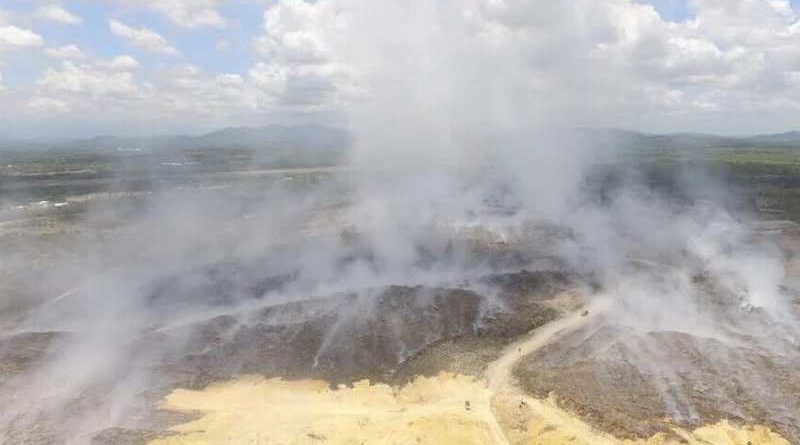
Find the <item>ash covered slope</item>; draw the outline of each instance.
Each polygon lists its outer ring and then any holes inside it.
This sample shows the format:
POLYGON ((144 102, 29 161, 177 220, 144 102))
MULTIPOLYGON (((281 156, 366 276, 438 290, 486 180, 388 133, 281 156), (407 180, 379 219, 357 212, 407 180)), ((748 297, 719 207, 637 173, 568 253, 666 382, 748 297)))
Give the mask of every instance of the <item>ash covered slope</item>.
MULTIPOLYGON (((675 312, 688 314, 684 320, 671 319, 674 315, 657 305, 657 312, 641 311, 639 298, 659 298, 659 290, 651 287, 648 294, 631 296, 621 286, 614 307, 590 325, 560 338, 523 360, 515 371, 515 376, 525 390, 540 397, 555 396, 560 406, 577 413, 593 426, 623 438, 646 438, 658 433, 667 433, 677 426, 690 429, 723 421, 767 425, 793 443, 800 443, 800 375, 795 371, 800 364, 796 318, 800 312, 800 299, 789 290, 788 303, 777 316, 761 308, 749 306, 733 288, 699 271, 681 291, 693 296, 691 301, 676 299, 675 303, 689 306, 675 312), (644 323, 632 322, 630 315, 654 319, 644 323)), ((784 248, 788 283, 796 279, 792 265, 796 260, 797 232, 792 224, 780 235, 772 234, 784 248)), ((655 268, 652 273, 669 275, 673 266, 665 264, 649 264, 642 267, 655 268)))
MULTIPOLYGON (((331 382, 353 382, 367 377, 377 381, 402 380, 421 374, 434 375, 445 369, 478 375, 505 342, 556 317, 564 303, 552 300, 577 285, 562 274, 524 272, 488 277, 483 283, 501 282, 500 308, 487 312, 487 298, 470 290, 399 286, 364 291, 361 295, 343 295, 275 305, 143 332, 140 338, 115 346, 135 368, 112 368, 73 389, 74 393, 65 399, 52 398, 19 401, 21 405, 3 415, 4 430, 13 444, 38 444, 91 439, 93 444, 118 443, 124 439, 139 443, 166 434, 166 428, 184 418, 157 410, 158 399, 175 387, 203 388, 209 384, 248 374, 295 379, 318 378, 331 382), (145 392, 128 394, 124 418, 108 417, 106 410, 121 405, 108 399, 109 392, 120 391, 118 378, 147 377, 145 392), (469 357, 459 360, 441 347, 446 344, 456 345, 469 357), (430 350, 447 363, 425 361, 430 350), (528 292, 509 292, 508 286, 528 292), (95 418, 93 423, 84 422, 87 416, 95 418)), ((71 354, 86 340, 72 334, 55 332, 46 334, 20 334, 2 339, 2 385, 4 397, 32 393, 31 384, 45 384, 51 377, 36 370, 50 361, 68 365, 62 354, 71 354)))
MULTIPOLYGON (((648 231, 616 219, 592 223, 606 230, 603 240, 587 239, 586 221, 608 211, 587 206, 582 217, 566 227, 515 225, 518 210, 491 204, 477 216, 483 223, 446 217, 470 212, 431 212, 431 221, 423 226, 392 216, 377 226, 365 225, 363 206, 351 213, 310 201, 308 210, 288 212, 276 238, 258 238, 263 225, 253 223, 253 205, 235 206, 221 220, 206 219, 198 233, 214 233, 218 237, 198 245, 192 234, 164 250, 166 239, 184 231, 186 193, 156 205, 156 209, 176 207, 182 215, 171 228, 160 209, 154 218, 123 226, 110 252, 119 252, 121 268, 103 268, 101 275, 87 278, 75 291, 35 304, 3 342, 4 397, 20 400, 1 418, 14 443, 88 442, 119 443, 123 437, 140 442, 167 434, 169 427, 186 419, 157 409, 159 400, 176 387, 200 388, 244 374, 350 383, 363 377, 402 384, 444 370, 479 376, 509 342, 582 303, 575 295, 605 294, 620 305, 603 320, 604 332, 626 334, 611 338, 622 345, 607 351, 602 334, 579 344, 577 353, 559 341, 539 352, 516 371, 524 386, 540 396, 552 390, 563 397, 594 394, 588 401, 575 396, 571 407, 595 419, 590 408, 604 399, 605 383, 592 387, 572 386, 576 378, 592 382, 599 365, 586 375, 581 361, 608 354, 610 363, 625 362, 624 372, 610 367, 609 374, 637 382, 632 391, 614 393, 613 409, 593 408, 613 417, 596 420, 599 427, 621 435, 646 435, 665 428, 664 414, 690 427, 739 413, 741 421, 765 423, 791 437, 790 404, 776 412, 775 391, 795 389, 779 359, 796 355, 796 349, 765 348, 758 336, 793 333, 780 311, 787 289, 772 288, 781 279, 773 279, 774 252, 758 247, 771 239, 754 236, 739 223, 723 217, 715 221, 682 200, 678 205, 691 211, 665 213, 662 203, 612 202, 620 212, 649 211, 648 231), (741 386, 724 386, 706 399, 666 398, 688 384, 671 374, 659 375, 656 396, 646 373, 687 357, 681 369, 702 385, 710 385, 706 364, 734 333, 735 346, 760 351, 767 364, 752 368, 747 355, 727 354, 725 374, 786 380, 786 385, 768 383, 765 392, 741 391, 741 386), (649 338, 662 339, 661 332, 683 332, 684 342, 658 341, 671 346, 672 355, 650 354, 649 338), (139 259, 123 256, 144 239, 158 248, 139 259), (645 404, 640 418, 625 419, 626 403, 645 404), (677 234, 686 230, 708 244, 689 244, 677 234), (410 242, 387 248, 386 240, 399 235, 410 242), (219 254, 218 246, 237 247, 231 256, 219 254), (542 272, 547 264, 572 272, 542 272), (540 270, 528 273, 521 268, 539 264, 540 270), (526 375, 542 376, 534 387, 526 375), (701 228, 710 220, 716 232, 701 228), (680 418, 670 412, 699 414, 680 418), (664 244, 652 231, 673 241, 664 244)), ((188 210, 204 212, 205 204, 188 210)))
POLYGON ((795 371, 798 365, 797 357, 775 355, 750 344, 733 345, 680 332, 655 332, 642 336, 595 327, 588 331, 580 331, 549 346, 544 350, 526 359, 516 370, 516 375, 525 389, 540 397, 555 394, 561 406, 578 413, 592 425, 623 438, 646 438, 660 432, 669 432, 674 425, 691 429, 725 420, 746 424, 767 425, 785 437, 798 442, 800 401, 795 395, 800 389, 800 379, 795 371))

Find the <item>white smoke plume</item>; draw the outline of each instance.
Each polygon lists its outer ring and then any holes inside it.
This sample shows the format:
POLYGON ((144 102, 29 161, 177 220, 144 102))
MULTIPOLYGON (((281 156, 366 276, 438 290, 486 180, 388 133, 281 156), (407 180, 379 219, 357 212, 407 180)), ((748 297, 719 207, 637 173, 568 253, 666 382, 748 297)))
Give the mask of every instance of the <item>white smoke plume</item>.
MULTIPOLYGON (((590 175, 600 165, 620 165, 620 154, 572 128, 616 114, 628 94, 648 94, 647 85, 622 86, 613 79, 622 69, 607 52, 627 50, 608 17, 620 11, 647 15, 653 11, 624 0, 563 2, 454 0, 401 2, 366 0, 283 0, 267 11, 272 30, 259 43, 278 60, 293 64, 310 76, 333 73, 353 141, 345 169, 313 186, 237 186, 209 191, 176 190, 159 193, 131 214, 101 205, 89 213, 86 224, 114 223, 115 236, 109 240, 91 237, 78 240, 67 258, 39 281, 64 290, 39 301, 10 332, 67 332, 56 352, 30 373, 5 384, 3 398, 15 394, 13 408, 0 414, 0 428, 19 430, 36 425, 41 415, 69 418, 69 404, 92 399, 83 423, 64 425, 72 444, 86 442, 94 430, 126 422, 137 407, 137 394, 162 383, 148 366, 163 356, 180 353, 191 336, 161 346, 154 340, 159 334, 223 315, 246 319, 254 310, 315 297, 339 298, 344 292, 358 294, 344 321, 370 312, 369 290, 391 285, 448 286, 508 267, 536 267, 544 257, 559 268, 589 277, 616 303, 606 322, 637 333, 676 331, 732 343, 754 338, 759 346, 785 355, 797 342, 797 322, 784 288, 783 258, 777 247, 751 234, 751 217, 703 197, 726 193, 711 179, 689 174, 681 183, 688 195, 680 201, 647 185, 635 172, 623 169, 619 185, 602 189, 590 175), (500 266, 470 250, 465 238, 515 243, 530 263, 500 266), (697 276, 715 285, 721 302, 712 301, 696 287, 697 276), (253 294, 249 284, 268 276, 280 283, 253 294), (218 264, 219 283, 197 271, 218 264), (226 288, 213 296, 199 294, 217 284, 226 288), (85 392, 105 391, 99 399, 85 392), (164 285, 173 296, 159 294, 164 285)), ((674 371, 640 345, 633 345, 643 358, 641 366, 660 370, 667 395, 674 371)), ((672 411, 692 417, 692 407, 681 396, 669 396, 672 411)), ((310 314, 292 314, 299 322, 310 314)), ((330 335, 348 331, 340 325, 330 335)))

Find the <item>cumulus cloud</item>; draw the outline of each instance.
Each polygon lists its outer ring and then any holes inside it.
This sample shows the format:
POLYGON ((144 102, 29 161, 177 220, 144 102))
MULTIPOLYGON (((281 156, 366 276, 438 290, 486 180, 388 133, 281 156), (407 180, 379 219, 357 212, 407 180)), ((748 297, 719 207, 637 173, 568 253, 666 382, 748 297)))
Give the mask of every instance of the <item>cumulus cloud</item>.
POLYGON ((140 66, 139 62, 131 56, 127 55, 121 55, 115 57, 109 61, 104 61, 99 63, 99 65, 113 70, 123 70, 127 71, 134 70, 138 69, 140 66))
MULTIPOLYGON (((647 130, 762 131, 782 130, 800 117, 800 21, 787 0, 692 0, 687 20, 665 19, 654 7, 640 0, 575 0, 568 3, 539 0, 468 0, 444 2, 450 12, 448 26, 456 27, 465 49, 460 66, 491 70, 513 65, 514 96, 533 96, 548 116, 564 116, 565 122, 578 125, 604 125, 636 127, 647 130), (729 128, 732 115, 750 125, 729 128), (783 116, 778 121, 764 116, 783 116)), ((434 8, 434 2, 424 2, 409 9, 378 0, 278 0, 265 6, 261 29, 252 41, 257 60, 243 72, 220 76, 176 68, 183 77, 154 79, 152 88, 166 92, 177 109, 189 111, 211 106, 215 115, 266 112, 340 113, 356 102, 373 98, 376 88, 391 89, 383 64, 399 66, 405 77, 436 75, 436 57, 419 60, 387 60, 373 50, 390 52, 397 42, 426 48, 431 55, 451 37, 443 33, 444 17, 433 27, 421 28, 413 15, 434 8), (179 88, 182 82, 192 83, 204 93, 195 97, 179 88), (395 26, 392 15, 409 14, 410 22, 395 26), (381 37, 388 23, 396 34, 393 38, 381 37), (227 103, 216 98, 240 95, 227 103)), ((181 27, 224 26, 218 7, 223 3, 215 0, 182 1, 116 0, 121 3, 159 12, 181 27)), ((143 50, 176 55, 177 49, 155 31, 110 20, 111 32, 143 50)), ((30 31, 7 25, 0 27, 0 48, 42 45, 41 37, 30 31)), ((448 91, 426 91, 431 100, 448 91)))
POLYGON ((43 38, 38 34, 30 30, 9 25, 7 26, 0 26, 0 50, 9 49, 38 47, 43 44, 43 38))
POLYGON ((37 18, 70 25, 79 24, 83 22, 82 18, 56 4, 46 4, 37 8, 34 13, 37 18))
POLYGON ((211 27, 220 28, 226 26, 226 22, 216 7, 223 1, 219 0, 116 0, 127 4, 142 6, 165 15, 170 21, 180 26, 188 28, 211 27))
POLYGON ((221 74, 216 76, 216 82, 221 85, 225 86, 229 86, 240 85, 244 84, 244 80, 241 75, 235 74, 221 74))
POLYGON ((64 59, 82 59, 86 57, 86 56, 79 47, 73 44, 58 47, 48 48, 45 49, 45 54, 50 57, 64 59))
POLYGON ((342 8, 334 2, 328 1, 322 1, 315 3, 306 2, 301 0, 281 0, 269 8, 264 14, 264 34, 256 39, 256 47, 261 53, 285 62, 308 63, 325 63, 330 57, 331 50, 325 38, 334 31, 346 29, 346 17, 342 8))
POLYGON ((55 95, 62 94, 79 96, 83 99, 90 98, 113 98, 121 100, 128 100, 140 98, 146 96, 147 92, 135 81, 133 72, 138 66, 134 59, 124 55, 107 62, 83 63, 79 64, 71 61, 64 61, 60 68, 48 68, 38 82, 40 96, 53 99, 55 95))
POLYGON ((188 65, 171 70, 164 75, 165 81, 159 90, 159 99, 162 113, 173 116, 189 115, 198 119, 222 119, 233 114, 252 113, 264 108, 263 98, 249 81, 238 74, 229 73, 211 76, 194 66, 188 65))
POLYGON ((67 113, 72 110, 68 103, 50 97, 36 96, 31 98, 27 104, 27 108, 35 114, 50 115, 67 113))
POLYGON ((134 46, 147 51, 170 55, 177 55, 178 51, 162 36, 149 28, 143 27, 137 29, 127 25, 117 20, 109 20, 109 27, 112 34, 127 40, 134 46))
POLYGON ((595 58, 611 67, 630 85, 634 85, 644 92, 659 92, 642 97, 638 102, 662 112, 679 113, 686 116, 712 115, 727 110, 756 113, 770 110, 793 115, 800 105, 800 98, 789 80, 800 62, 800 23, 788 2, 767 0, 694 0, 691 4, 694 17, 684 22, 676 23, 663 20, 652 7, 619 1, 611 4, 612 15, 601 15, 611 32, 610 38, 599 42, 592 51, 595 58), (670 97, 669 101, 658 101, 659 97, 670 97))
POLYGON ((264 110, 269 102, 247 77, 234 73, 212 75, 188 64, 159 71, 156 75, 156 85, 142 79, 139 71, 140 63, 131 56, 121 55, 113 58, 78 62, 71 60, 64 61, 59 67, 48 68, 38 80, 36 90, 26 105, 30 113, 41 115, 62 114, 68 112, 89 116, 96 119, 134 119, 166 121, 174 121, 179 119, 206 120, 210 122, 218 122, 231 116, 256 113, 264 110))
MULTIPOLYGON (((526 0, 477 0, 447 4, 459 10, 460 20, 450 25, 463 27, 462 37, 474 50, 463 66, 484 54, 487 64, 505 62, 491 59, 500 54, 527 62, 514 68, 527 80, 526 88, 518 93, 536 95, 544 111, 562 113, 568 121, 592 125, 617 125, 629 123, 691 122, 698 115, 713 117, 726 110, 754 113, 769 110, 796 115, 800 100, 794 82, 800 61, 800 22, 788 2, 776 0, 696 0, 691 3, 693 18, 682 22, 666 21, 653 6, 629 0, 550 2, 526 0)), ((355 72, 373 69, 378 61, 357 59, 363 41, 376 46, 377 26, 359 18, 365 15, 363 2, 343 0, 281 0, 265 12, 263 34, 256 39, 256 47, 266 58, 265 65, 255 67, 273 84, 294 71, 310 72, 315 68, 343 65, 355 72)), ((438 29, 417 29, 413 23, 395 28, 405 38, 422 46, 451 45, 438 29), (429 38, 423 42, 417 36, 426 32, 429 38)), ((371 17, 377 22, 389 24, 391 6, 382 4, 371 17)), ((424 75, 425 61, 419 61, 406 75, 424 75)), ((332 80, 329 85, 341 93, 341 86, 332 80)), ((326 76, 317 75, 310 87, 326 76)))
POLYGON ((254 45, 257 51, 267 59, 254 65, 249 72, 250 78, 262 91, 269 92, 276 102, 284 105, 317 109, 322 108, 334 108, 343 104, 354 80, 355 72, 353 65, 344 62, 332 44, 348 31, 347 1, 340 3, 325 0, 314 3, 297 0, 282 0, 269 7, 263 15, 263 33, 254 39, 254 45))

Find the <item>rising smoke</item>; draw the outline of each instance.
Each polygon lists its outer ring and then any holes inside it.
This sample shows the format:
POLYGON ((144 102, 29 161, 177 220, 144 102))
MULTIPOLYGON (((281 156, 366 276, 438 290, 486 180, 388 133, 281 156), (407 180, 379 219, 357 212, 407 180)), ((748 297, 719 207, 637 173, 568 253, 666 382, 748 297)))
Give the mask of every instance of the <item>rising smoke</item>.
MULTIPOLYGON (((628 164, 617 170, 613 186, 596 181, 598 165, 619 165, 621 153, 572 128, 604 109, 593 93, 625 90, 609 78, 614 67, 594 58, 584 45, 605 31, 583 26, 588 16, 606 10, 588 5, 581 9, 564 2, 389 1, 325 0, 303 6, 328 24, 307 35, 298 30, 297 53, 311 49, 316 66, 344 73, 345 112, 353 143, 346 168, 314 186, 235 187, 213 191, 173 190, 155 194, 136 212, 122 216, 115 209, 99 205, 87 215, 86 226, 114 220, 116 234, 109 240, 88 235, 71 247, 71 254, 44 276, 29 280, 67 291, 39 299, 10 332, 63 332, 36 368, 5 384, 1 394, 13 407, 0 413, 0 429, 28 432, 42 422, 59 424, 72 443, 86 442, 94 430, 126 423, 145 406, 141 395, 170 382, 150 365, 187 352, 193 323, 230 315, 245 323, 262 309, 313 298, 337 299, 356 293, 340 310, 347 311, 316 352, 320 358, 335 339, 374 310, 373 290, 392 285, 456 286, 487 273, 547 267, 578 273, 615 304, 603 322, 631 335, 629 345, 637 365, 660 376, 665 400, 676 419, 696 417, 689 400, 673 390, 679 371, 640 340, 651 332, 676 331, 783 354, 797 354, 798 325, 785 290, 782 252, 767 239, 753 235, 749 216, 714 178, 690 172, 677 180, 684 196, 654 188, 628 164), (511 243, 522 255, 503 261, 474 249, 474 243, 511 243), (542 35, 535 23, 548 23, 558 31, 542 35), (174 334, 168 342, 160 339, 163 332, 174 334)), ((314 314, 299 312, 279 316, 298 323, 314 314)), ((721 357, 735 368, 737 357, 721 357)))

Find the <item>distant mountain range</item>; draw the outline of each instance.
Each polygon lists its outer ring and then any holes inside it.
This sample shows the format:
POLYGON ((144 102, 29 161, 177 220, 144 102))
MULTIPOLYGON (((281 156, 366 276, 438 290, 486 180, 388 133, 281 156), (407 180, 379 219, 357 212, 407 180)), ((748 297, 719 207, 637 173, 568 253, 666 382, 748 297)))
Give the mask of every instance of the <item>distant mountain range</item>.
POLYGON ((772 147, 777 148, 788 148, 795 147, 800 148, 800 131, 793 131, 782 133, 737 137, 700 133, 649 134, 622 130, 579 130, 594 140, 619 145, 642 148, 667 149, 718 148, 745 148, 749 147, 760 148, 772 147))
MULTIPOLYGON (((197 136, 169 135, 146 137, 97 136, 92 138, 52 142, 0 140, 0 150, 55 149, 59 148, 121 151, 138 150, 234 149, 238 148, 251 150, 272 149, 309 151, 344 150, 349 144, 350 138, 346 130, 315 124, 289 126, 273 125, 258 128, 248 127, 231 127, 197 136)), ((787 147, 800 147, 800 131, 742 137, 735 137, 696 133, 650 134, 623 130, 605 129, 583 129, 577 131, 596 143, 646 148, 677 149, 706 148, 787 147)))
POLYGON ((162 150, 211 149, 288 149, 311 150, 342 150, 349 144, 349 135, 343 130, 315 124, 293 126, 273 125, 259 128, 243 127, 227 128, 198 136, 176 135, 167 135, 146 137, 98 136, 87 139, 42 142, 38 141, 0 140, 0 150, 19 149, 57 149, 62 148, 75 149, 131 151, 136 150, 157 151, 162 150))

